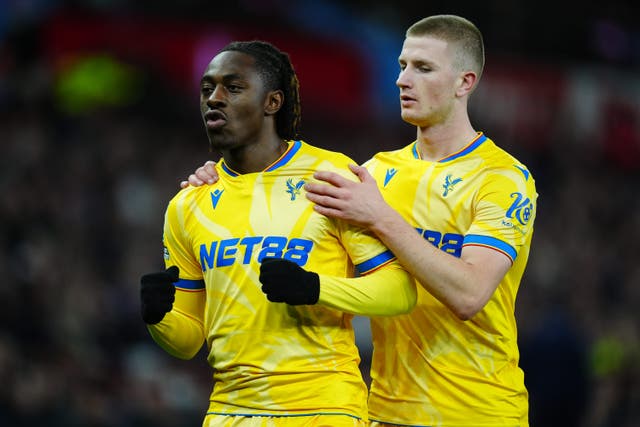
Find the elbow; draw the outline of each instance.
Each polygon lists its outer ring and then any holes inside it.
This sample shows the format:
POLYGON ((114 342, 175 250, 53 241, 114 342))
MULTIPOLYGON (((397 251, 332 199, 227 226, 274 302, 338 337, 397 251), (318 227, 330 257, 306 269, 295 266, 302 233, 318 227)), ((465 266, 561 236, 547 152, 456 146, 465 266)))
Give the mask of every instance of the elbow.
POLYGON ((454 309, 452 310, 458 319, 463 321, 467 321, 473 318, 478 311, 476 311, 469 309, 463 308, 459 308, 461 309, 454 309))
MULTIPOLYGON (((167 353, 174 357, 184 360, 189 360, 193 358, 198 354, 204 343, 204 334, 201 324, 194 325, 190 333, 179 334, 175 328, 171 330, 166 329, 162 322, 156 325, 148 325, 148 329, 154 341, 167 353)), ((188 324, 181 326, 189 326, 188 324)))
POLYGON ((396 304, 393 306, 384 308, 380 311, 379 315, 387 315, 391 316, 407 314, 411 312, 415 306, 415 301, 411 303, 407 301, 406 303, 402 304, 396 304))
POLYGON ((472 298, 468 299, 457 304, 453 304, 449 306, 450 309, 459 320, 466 321, 470 320, 485 307, 486 301, 481 300, 472 298))
POLYGON ((392 315, 398 315, 407 314, 411 312, 415 306, 417 302, 417 292, 414 280, 409 280, 409 286, 405 288, 402 294, 403 298, 395 298, 394 301, 396 301, 393 308, 389 314, 392 315))
POLYGON ((415 283, 411 290, 407 295, 405 299, 405 303, 403 306, 400 314, 407 314, 411 312, 417 303, 417 293, 415 285, 415 283))
POLYGON ((165 348, 165 351, 171 355, 177 358, 184 360, 189 360, 193 358, 199 353, 200 347, 196 347, 192 348, 179 349, 173 348, 165 348))

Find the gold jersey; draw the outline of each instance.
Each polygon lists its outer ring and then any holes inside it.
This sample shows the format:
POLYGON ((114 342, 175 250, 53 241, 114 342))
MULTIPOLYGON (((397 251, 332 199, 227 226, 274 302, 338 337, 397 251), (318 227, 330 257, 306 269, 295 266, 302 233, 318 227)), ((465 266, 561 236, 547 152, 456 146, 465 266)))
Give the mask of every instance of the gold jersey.
MULTIPOLYGON (((338 277, 353 277, 355 268, 363 275, 391 262, 395 258, 378 240, 364 230, 316 213, 311 202, 304 196, 303 187, 316 170, 332 170, 347 177, 352 176, 347 165, 354 162, 344 155, 317 148, 300 141, 290 141, 289 148, 277 161, 260 173, 238 174, 221 161, 216 166, 220 179, 215 185, 188 188, 179 192, 170 202, 167 210, 164 230, 165 264, 179 266, 180 274, 174 311, 185 313, 185 318, 202 319, 202 340, 206 339, 209 363, 214 369, 208 414, 282 416, 315 415, 342 415, 367 419, 367 390, 359 370, 359 356, 351 323, 352 315, 318 305, 293 306, 269 302, 261 289, 259 266, 263 257, 279 257, 295 262, 307 270, 338 277)), ((173 354, 167 337, 159 337, 162 327, 153 328, 156 340, 173 354)), ((165 332, 172 340, 179 340, 179 332, 165 332)))
POLYGON ((388 423, 416 426, 528 426, 528 394, 524 384, 523 371, 518 367, 519 356, 514 308, 516 296, 529 254, 537 195, 533 177, 524 165, 480 133, 475 139, 461 151, 436 162, 421 160, 416 142, 396 151, 379 153, 365 164, 376 180, 386 201, 427 240, 445 252, 459 258, 464 246, 477 245, 499 251, 512 260, 512 266, 485 307, 470 320, 462 321, 418 284, 418 303, 408 315, 372 318, 373 352, 369 406, 370 419, 388 423))

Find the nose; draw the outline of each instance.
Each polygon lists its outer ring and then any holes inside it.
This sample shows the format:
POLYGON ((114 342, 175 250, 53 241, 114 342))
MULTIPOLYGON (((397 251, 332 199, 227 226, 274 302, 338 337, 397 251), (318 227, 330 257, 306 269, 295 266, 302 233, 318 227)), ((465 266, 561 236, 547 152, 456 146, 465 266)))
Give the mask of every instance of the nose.
POLYGON ((224 94, 224 89, 222 85, 216 85, 209 95, 207 99, 207 105, 212 108, 217 106, 224 105, 225 101, 224 94))
POLYGON ((400 88, 406 88, 410 86, 410 80, 407 74, 407 69, 405 68, 405 69, 400 71, 398 77, 396 81, 396 85, 400 88))

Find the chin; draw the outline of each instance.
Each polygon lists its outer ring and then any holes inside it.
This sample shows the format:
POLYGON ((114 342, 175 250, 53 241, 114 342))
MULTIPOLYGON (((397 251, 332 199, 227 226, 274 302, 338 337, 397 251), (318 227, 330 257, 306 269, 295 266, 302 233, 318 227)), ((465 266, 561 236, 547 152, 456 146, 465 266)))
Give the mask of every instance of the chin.
POLYGON ((207 131, 207 134, 210 146, 213 148, 223 148, 227 146, 232 145, 232 139, 218 131, 207 131))
POLYGON ((418 126, 419 120, 415 115, 403 110, 401 113, 401 116, 402 120, 409 124, 418 126))

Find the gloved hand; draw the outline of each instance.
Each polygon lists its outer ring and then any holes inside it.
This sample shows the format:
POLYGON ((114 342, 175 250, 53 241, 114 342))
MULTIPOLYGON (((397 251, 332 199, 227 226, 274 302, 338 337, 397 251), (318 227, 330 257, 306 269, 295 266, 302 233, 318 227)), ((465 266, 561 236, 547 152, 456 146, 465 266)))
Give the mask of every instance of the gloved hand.
POLYGON ((175 287, 173 283, 179 280, 179 270, 177 266, 172 266, 165 271, 146 274, 142 276, 140 281, 141 285, 140 291, 141 299, 141 312, 144 322, 148 324, 155 324, 160 322, 164 317, 167 312, 171 311, 175 296, 175 287))
POLYGON ((278 258, 268 257, 264 257, 260 267, 260 274, 259 279, 262 284, 262 291, 266 294, 269 301, 274 302, 283 302, 292 305, 317 304, 320 293, 320 280, 318 274, 313 272, 308 272, 293 262, 278 258))

